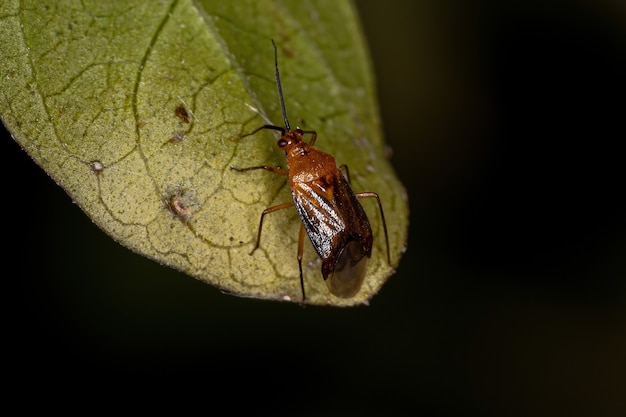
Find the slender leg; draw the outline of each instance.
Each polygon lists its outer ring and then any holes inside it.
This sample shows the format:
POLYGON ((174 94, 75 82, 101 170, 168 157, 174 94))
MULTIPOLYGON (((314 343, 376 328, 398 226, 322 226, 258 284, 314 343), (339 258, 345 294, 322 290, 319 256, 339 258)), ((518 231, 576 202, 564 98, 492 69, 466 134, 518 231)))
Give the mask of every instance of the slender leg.
POLYGON ((240 172, 244 172, 248 171, 261 169, 266 170, 279 175, 288 176, 288 171, 283 169, 279 167, 273 167, 264 165, 262 166, 258 166, 243 168, 230 167, 232 171, 233 170, 240 172))
POLYGON ((303 254, 303 247, 305 232, 305 228, 303 224, 301 224, 299 235, 298 246, 298 250, 297 257, 299 265, 300 280, 302 295, 302 300, 304 303, 305 297, 305 292, 303 280, 302 262, 303 254))
POLYGON ((250 253, 251 256, 258 247, 259 247, 262 229, 263 221, 265 215, 276 211, 294 206, 294 202, 288 202, 280 204, 265 209, 262 213, 260 220, 256 244, 250 253))
POLYGON ((316 140, 317 136, 317 132, 315 131, 303 131, 303 133, 307 134, 311 134, 311 138, 309 141, 309 145, 311 145, 313 146, 316 140))
POLYGON ((361 192, 355 194, 359 199, 366 198, 375 198, 378 204, 381 216, 384 231, 386 246, 387 256, 389 265, 391 265, 389 244, 387 228, 385 219, 382 205, 379 197, 377 193, 371 192, 361 192))
POLYGON ((245 137, 253 135, 261 130, 267 129, 280 131, 283 136, 285 134, 285 130, 283 127, 272 125, 266 124, 256 129, 250 133, 246 134, 245 134, 240 138, 245 138, 245 137))
MULTIPOLYGON (((262 213, 259 226, 256 244, 250 253, 250 255, 259 247, 264 216, 275 211, 294 206, 294 202, 288 202, 273 206, 265 209, 262 213)), ((266 170, 274 173, 280 175, 287 176, 289 171, 279 168, 281 167, 274 167, 263 165, 265 166, 257 166, 245 168, 239 168, 231 167, 231 169, 240 172, 242 172, 260 169, 266 170)))

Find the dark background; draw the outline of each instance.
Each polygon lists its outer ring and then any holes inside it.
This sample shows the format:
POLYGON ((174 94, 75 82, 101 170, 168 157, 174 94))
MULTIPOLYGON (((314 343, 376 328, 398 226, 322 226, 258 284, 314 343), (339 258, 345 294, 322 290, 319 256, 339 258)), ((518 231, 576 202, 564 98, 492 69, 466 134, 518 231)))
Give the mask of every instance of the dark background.
POLYGON ((623 201, 626 98, 626 4, 618 1, 408 1, 358 1, 376 72, 384 127, 398 173, 407 188, 411 207, 409 247, 396 273, 367 307, 344 309, 305 307, 237 298, 143 258, 118 245, 97 228, 3 131, 0 169, 4 185, 3 306, 3 377, 21 392, 62 389, 72 399, 87 391, 105 393, 109 401, 149 388, 148 403, 200 401, 208 414, 228 404, 228 410, 281 415, 520 415, 623 415, 626 389, 626 206, 623 201), (187 400, 173 395, 178 389, 188 392, 187 400))

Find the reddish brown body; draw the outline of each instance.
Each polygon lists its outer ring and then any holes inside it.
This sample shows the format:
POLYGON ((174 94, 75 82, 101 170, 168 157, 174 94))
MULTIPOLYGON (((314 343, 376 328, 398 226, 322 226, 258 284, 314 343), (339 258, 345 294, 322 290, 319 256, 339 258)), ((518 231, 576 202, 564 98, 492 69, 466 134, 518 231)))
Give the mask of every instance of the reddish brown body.
POLYGON ((288 177, 292 195, 292 202, 280 204, 264 210, 261 216, 256 244, 251 253, 259 246, 264 215, 294 205, 302 222, 298 246, 298 258, 303 301, 305 297, 302 269, 303 240, 305 230, 322 261, 322 275, 331 293, 338 297, 347 298, 353 297, 359 290, 364 279, 367 267, 367 260, 371 257, 373 238, 371 227, 366 214, 358 199, 363 198, 376 198, 379 206, 387 248, 387 258, 390 263, 389 245, 386 226, 382 206, 378 195, 372 192, 354 193, 349 182, 349 178, 342 173, 337 165, 334 157, 317 149, 313 145, 318 135, 313 131, 304 131, 299 128, 291 130, 286 115, 276 57, 276 78, 285 127, 266 125, 255 130, 251 135, 263 129, 279 130, 282 134, 276 145, 285 151, 288 170, 266 166, 260 166, 240 169, 232 168, 239 171, 263 169, 288 177), (311 134, 311 139, 308 143, 304 141, 304 134, 311 134))

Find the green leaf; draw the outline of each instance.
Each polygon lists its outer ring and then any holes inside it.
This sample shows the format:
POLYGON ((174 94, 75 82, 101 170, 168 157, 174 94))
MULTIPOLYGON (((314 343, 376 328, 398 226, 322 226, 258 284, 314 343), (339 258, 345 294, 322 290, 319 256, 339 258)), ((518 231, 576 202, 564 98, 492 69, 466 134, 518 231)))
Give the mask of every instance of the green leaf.
MULTIPOLYGON (((274 79, 274 53, 270 39, 276 40, 286 105, 292 125, 319 132, 316 146, 349 166, 355 191, 378 191, 386 213, 393 266, 397 265, 406 242, 408 215, 406 196, 385 157, 371 68, 353 4, 331 0, 308 1, 122 1, 70 0, 53 2, 4 0, 0 6, 0 116, 17 142, 110 237, 136 252, 237 295, 300 302, 301 296, 296 252, 300 221, 292 208, 267 215, 259 249, 249 256, 255 242, 262 209, 291 199, 286 179, 262 170, 239 173, 229 168, 260 165, 285 166, 284 154, 276 145, 276 132, 265 131, 242 138, 264 123, 283 124, 274 79)), ((376 237, 365 284, 355 298, 342 299, 331 296, 320 274, 320 261, 309 243, 305 244, 303 265, 308 304, 342 305, 365 304, 395 270, 386 262, 384 238, 375 202, 363 200, 376 237)))

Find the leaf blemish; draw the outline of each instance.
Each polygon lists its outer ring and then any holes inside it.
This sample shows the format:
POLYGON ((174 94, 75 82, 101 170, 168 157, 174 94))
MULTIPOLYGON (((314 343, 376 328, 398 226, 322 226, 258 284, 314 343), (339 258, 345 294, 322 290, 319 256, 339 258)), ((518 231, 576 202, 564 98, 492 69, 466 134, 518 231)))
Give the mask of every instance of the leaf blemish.
POLYGON ((174 195, 169 198, 168 202, 168 206, 171 212, 178 217, 186 219, 190 216, 190 212, 184 201, 178 196, 174 195))
POLYGON ((181 104, 176 107, 174 112, 175 116, 185 123, 189 123, 190 122, 190 118, 189 113, 185 107, 185 106, 181 104))
POLYGON ((194 204, 194 200, 187 189, 177 188, 172 192, 167 195, 165 199, 165 205, 173 215, 181 219, 186 221, 190 218, 192 214, 192 210, 191 208, 194 204))
POLYGON ((104 170, 104 166, 102 162, 95 160, 90 162, 89 162, 88 166, 89 165, 91 169, 94 174, 98 175, 104 170))

